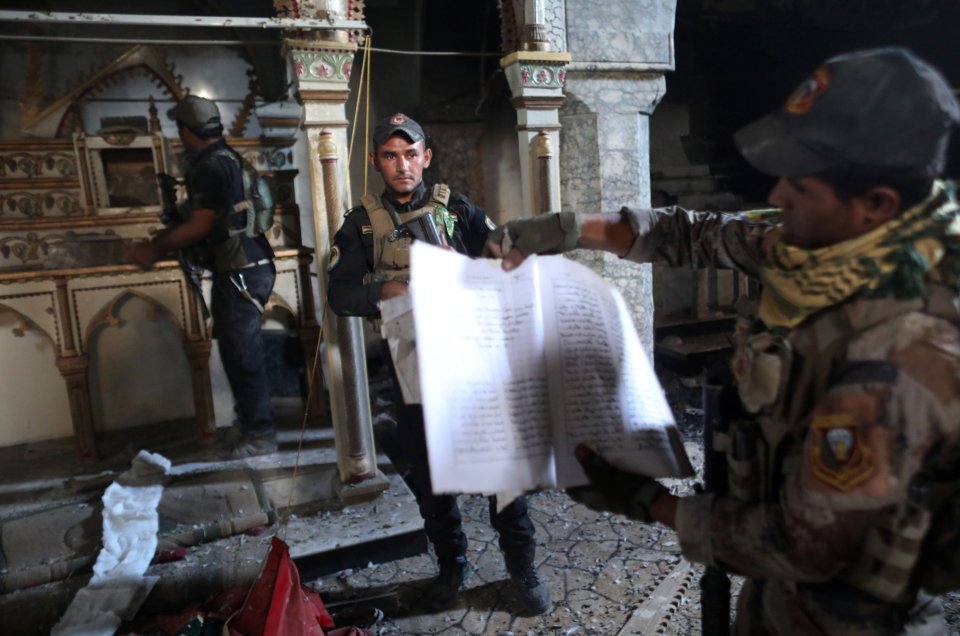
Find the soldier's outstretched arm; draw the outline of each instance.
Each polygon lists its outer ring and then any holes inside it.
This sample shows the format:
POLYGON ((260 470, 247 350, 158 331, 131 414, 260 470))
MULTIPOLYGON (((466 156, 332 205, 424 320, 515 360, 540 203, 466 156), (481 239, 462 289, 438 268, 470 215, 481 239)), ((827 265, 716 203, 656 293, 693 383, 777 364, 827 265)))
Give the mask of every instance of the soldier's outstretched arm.
POLYGON ((493 231, 488 238, 484 251, 485 256, 503 259, 503 268, 507 271, 519 266, 529 254, 556 254, 579 248, 609 251, 621 256, 625 255, 637 236, 627 220, 619 213, 603 213, 583 214, 571 212, 561 212, 536 216, 532 218, 514 219, 493 231))
POLYGON ((579 248, 606 251, 635 262, 661 261, 673 266, 689 266, 693 268, 712 266, 727 269, 737 269, 751 275, 759 271, 765 234, 770 228, 770 223, 754 223, 737 214, 688 211, 676 205, 662 208, 622 208, 619 212, 582 214, 571 212, 562 212, 511 220, 490 234, 484 250, 484 256, 503 259, 503 269, 508 270, 518 267, 529 254, 556 254, 579 248))

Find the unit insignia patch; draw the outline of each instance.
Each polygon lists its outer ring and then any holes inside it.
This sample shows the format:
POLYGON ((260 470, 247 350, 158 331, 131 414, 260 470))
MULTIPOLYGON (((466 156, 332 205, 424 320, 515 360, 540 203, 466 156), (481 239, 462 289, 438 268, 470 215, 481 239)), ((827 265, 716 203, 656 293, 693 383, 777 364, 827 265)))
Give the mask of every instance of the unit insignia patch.
POLYGON ((866 481, 875 473, 877 467, 872 449, 862 440, 858 418, 849 413, 816 414, 811 423, 810 434, 814 436, 813 442, 810 446, 810 464, 814 476, 839 491, 846 492, 866 481))

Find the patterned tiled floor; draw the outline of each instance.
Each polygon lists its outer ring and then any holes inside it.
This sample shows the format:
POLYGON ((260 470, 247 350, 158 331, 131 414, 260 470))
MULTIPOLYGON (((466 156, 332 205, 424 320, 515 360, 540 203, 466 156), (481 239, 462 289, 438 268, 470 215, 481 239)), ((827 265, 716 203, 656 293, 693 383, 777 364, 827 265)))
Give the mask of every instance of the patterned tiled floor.
POLYGON ((675 533, 660 526, 639 524, 615 515, 595 513, 572 501, 563 492, 543 492, 530 497, 531 515, 537 530, 539 572, 549 583, 554 601, 554 610, 540 617, 518 617, 519 609, 513 601, 495 534, 488 523, 486 500, 480 497, 461 497, 461 506, 470 543, 468 555, 476 572, 456 605, 447 611, 432 612, 424 601, 425 588, 437 571, 432 555, 422 555, 325 577, 310 584, 334 598, 369 595, 385 588, 396 588, 401 610, 377 626, 378 634, 423 634, 532 635, 699 634, 699 568, 690 566, 680 556, 675 533))
MULTIPOLYGON (((437 572, 434 556, 427 554, 332 575, 308 583, 330 598, 368 597, 384 590, 396 590, 401 608, 373 629, 379 635, 467 634, 488 636, 685 635, 701 635, 699 609, 699 578, 703 570, 682 560, 675 534, 662 526, 641 524, 619 516, 596 513, 571 500, 564 492, 547 491, 530 496, 531 517, 536 527, 538 548, 537 561, 540 574, 548 581, 554 602, 553 611, 538 617, 519 616, 520 609, 513 599, 495 533, 489 524, 486 499, 479 497, 460 497, 465 531, 469 539, 468 555, 475 574, 454 607, 436 613, 425 602, 426 588, 437 572)), ((378 377, 371 382, 375 413, 389 420, 389 383, 378 377)), ((694 467, 701 465, 701 449, 694 432, 686 446, 694 467)), ((676 493, 692 488, 693 481, 666 481, 676 493)))

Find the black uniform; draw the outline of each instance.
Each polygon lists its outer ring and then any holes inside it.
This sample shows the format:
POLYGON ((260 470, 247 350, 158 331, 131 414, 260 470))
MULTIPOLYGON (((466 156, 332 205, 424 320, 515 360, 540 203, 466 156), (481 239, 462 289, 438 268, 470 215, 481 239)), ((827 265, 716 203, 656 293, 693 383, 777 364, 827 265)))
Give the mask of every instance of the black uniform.
MULTIPOLYGON (((432 495, 422 407, 418 404, 403 405, 401 395, 394 376, 400 439, 411 466, 409 481, 418 501, 428 537, 433 544, 439 561, 465 556, 467 541, 461 529, 461 515, 454 495, 432 495)), ((334 238, 334 245, 329 266, 328 302, 335 313, 346 316, 376 316, 383 282, 364 282, 364 278, 374 270, 373 231, 366 209, 358 207, 348 212, 343 225, 334 238)), ((496 497, 490 497, 490 520, 499 535, 499 544, 504 553, 507 569, 512 573, 519 573, 532 566, 535 554, 534 527, 527 514, 526 497, 519 497, 498 514, 496 510, 496 497)), ((455 218, 453 233, 448 239, 451 246, 459 252, 472 256, 480 255, 490 230, 485 212, 461 195, 452 195, 446 208, 455 218)), ((421 184, 408 204, 399 204, 382 195, 400 214, 423 206, 430 200, 430 192, 421 184)))
POLYGON ((191 253, 198 255, 204 267, 213 272, 211 310, 216 337, 224 368, 235 400, 236 424, 241 432, 253 438, 271 438, 275 437, 269 382, 261 333, 263 312, 241 294, 237 286, 244 288, 263 306, 268 300, 276 279, 272 248, 264 235, 249 237, 242 233, 229 235, 228 226, 243 227, 245 216, 231 212, 234 205, 244 200, 243 179, 239 160, 235 160, 225 154, 230 147, 221 139, 200 152, 187 171, 186 180, 191 209, 213 209, 217 215, 217 223, 212 234, 191 249, 191 253))

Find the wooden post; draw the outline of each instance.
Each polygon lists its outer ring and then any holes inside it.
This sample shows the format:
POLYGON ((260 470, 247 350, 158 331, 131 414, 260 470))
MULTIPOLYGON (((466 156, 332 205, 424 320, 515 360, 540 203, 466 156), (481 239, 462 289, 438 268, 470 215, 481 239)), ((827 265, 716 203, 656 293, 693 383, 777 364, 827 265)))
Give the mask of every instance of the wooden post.
POLYGON ((554 157, 549 136, 544 130, 535 139, 535 149, 539 170, 538 169, 537 209, 538 213, 542 214, 550 212, 559 211, 559 205, 554 196, 554 190, 551 186, 552 180, 552 171, 551 167, 554 157))

